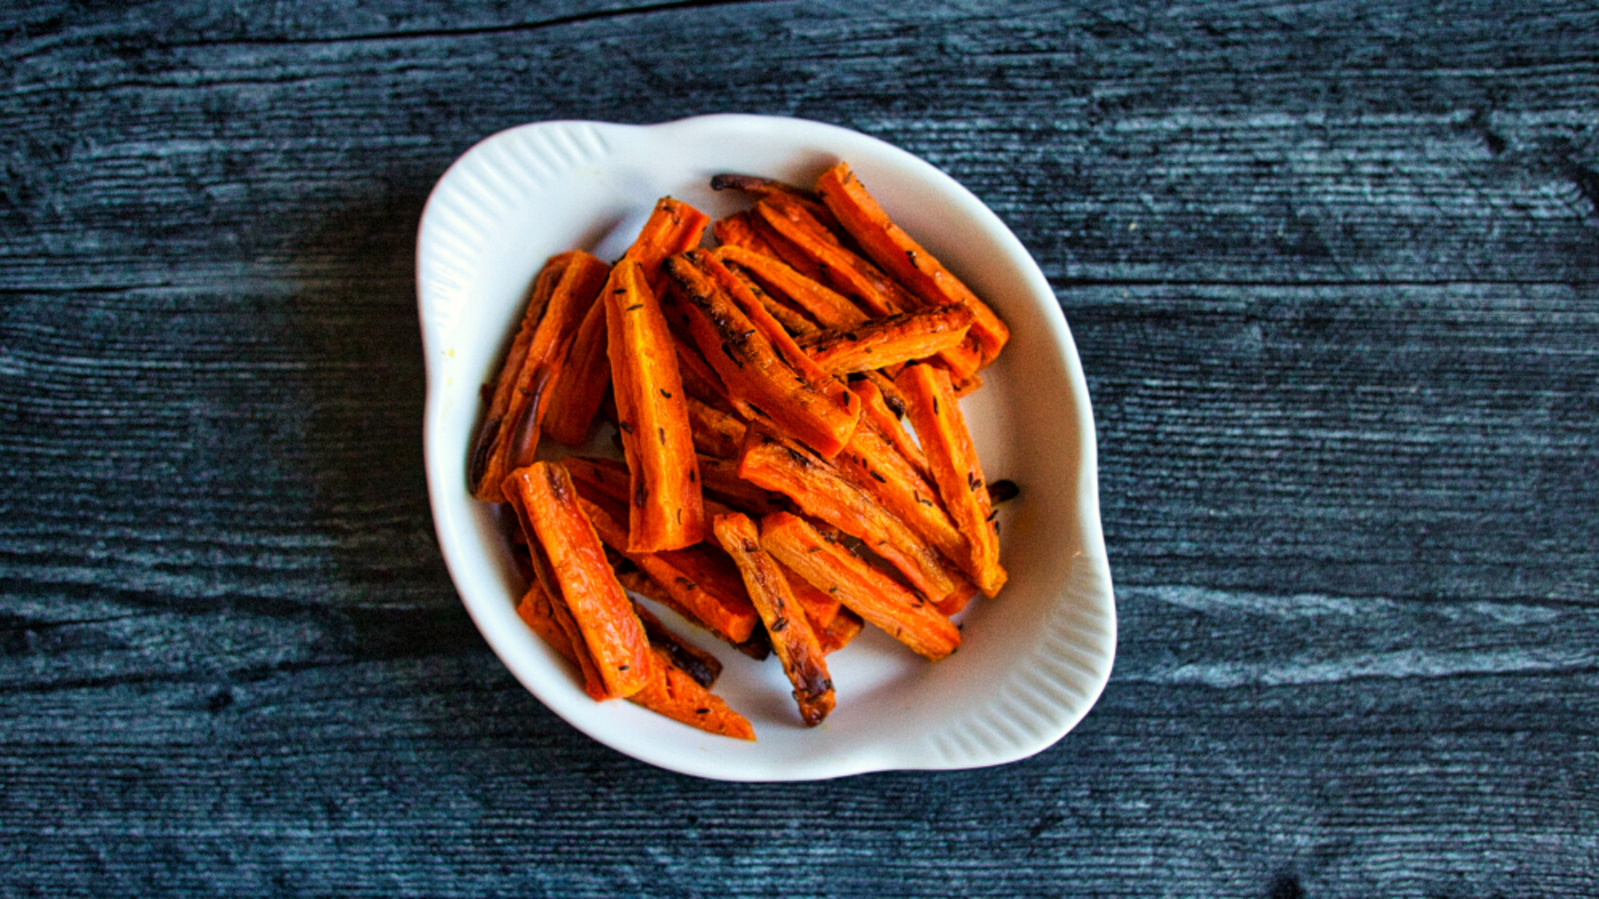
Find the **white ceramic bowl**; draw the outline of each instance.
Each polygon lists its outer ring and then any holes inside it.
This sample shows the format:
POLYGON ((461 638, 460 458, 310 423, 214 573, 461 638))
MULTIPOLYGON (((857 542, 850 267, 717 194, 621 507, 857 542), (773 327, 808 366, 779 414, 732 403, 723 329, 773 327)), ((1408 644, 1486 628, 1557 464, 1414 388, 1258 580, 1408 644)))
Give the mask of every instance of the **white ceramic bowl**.
POLYGON ((1009 229, 967 190, 928 164, 881 141, 841 128, 802 120, 720 114, 645 127, 574 121, 534 123, 501 132, 474 146, 447 171, 433 191, 420 222, 417 257, 419 301, 427 375, 425 454, 432 509, 443 554, 467 609, 493 650, 538 699, 578 729, 621 752, 667 769, 709 778, 754 781, 817 779, 878 770, 970 768, 1019 760, 1051 746, 1083 718, 1102 691, 1112 666, 1116 627, 1110 577, 1099 518, 1094 427, 1079 358, 1055 297, 1038 267, 1009 229), (996 600, 977 599, 964 615, 962 647, 953 656, 931 665, 870 628, 827 662, 837 689, 837 709, 816 729, 800 725, 787 682, 774 658, 757 664, 698 631, 684 632, 727 663, 715 691, 753 722, 759 741, 751 743, 708 735, 624 702, 595 703, 583 693, 572 670, 521 623, 513 608, 524 587, 504 541, 497 510, 470 498, 464 473, 483 382, 492 378, 532 276, 549 255, 579 246, 613 259, 627 247, 659 197, 670 194, 718 217, 750 203, 736 194, 711 192, 708 179, 720 171, 764 175, 806 184, 839 158, 848 162, 893 218, 990 303, 1011 328, 1012 340, 985 376, 986 387, 962 402, 988 479, 1013 479, 1022 495, 1001 507, 1002 558, 1011 578, 996 600))

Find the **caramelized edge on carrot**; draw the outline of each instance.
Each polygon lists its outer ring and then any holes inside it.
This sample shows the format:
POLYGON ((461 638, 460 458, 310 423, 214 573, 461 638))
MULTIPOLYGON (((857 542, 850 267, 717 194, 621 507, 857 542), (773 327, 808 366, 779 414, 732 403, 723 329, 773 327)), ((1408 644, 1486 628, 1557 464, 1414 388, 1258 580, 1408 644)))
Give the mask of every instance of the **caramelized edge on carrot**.
POLYGON ((936 661, 954 651, 961 641, 959 630, 936 606, 913 594, 802 519, 789 513, 777 513, 761 520, 761 543, 772 555, 819 590, 835 596, 846 607, 924 657, 936 661))
POLYGON ((964 340, 972 321, 971 313, 962 306, 950 305, 875 319, 857 326, 813 331, 797 336, 796 341, 822 370, 835 374, 846 374, 884 368, 937 355, 960 344, 964 340))
POLYGON ((775 560, 761 546, 759 529, 748 516, 736 513, 714 517, 712 532, 737 565, 751 599, 762 618, 776 654, 793 686, 793 693, 802 719, 807 726, 818 725, 835 706, 836 696, 821 646, 804 609, 793 596, 792 590, 775 560))
POLYGON ((834 466, 764 428, 751 427, 739 470, 740 476, 760 486, 787 495, 799 509, 864 542, 870 550, 889 562, 915 589, 937 603, 964 604, 976 589, 932 546, 877 501, 866 489, 840 474, 834 466))
POLYGON ((556 592, 578 626, 582 641, 592 657, 608 697, 626 697, 641 688, 651 675, 647 638, 627 596, 606 559, 603 546, 582 506, 567 470, 558 463, 537 462, 513 472, 506 480, 505 489, 529 533, 530 547, 536 544, 540 551, 533 554, 541 579, 554 599, 556 592))

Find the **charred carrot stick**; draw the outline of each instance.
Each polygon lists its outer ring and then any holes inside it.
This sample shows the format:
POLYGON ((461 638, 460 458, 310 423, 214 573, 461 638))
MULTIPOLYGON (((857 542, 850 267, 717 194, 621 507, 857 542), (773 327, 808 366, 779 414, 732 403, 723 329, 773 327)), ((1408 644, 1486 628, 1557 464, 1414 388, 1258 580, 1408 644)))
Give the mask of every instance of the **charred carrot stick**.
MULTIPOLYGON (((727 706, 724 700, 710 692, 701 672, 682 665, 678 656, 660 646, 652 644, 655 661, 652 679, 627 699, 650 710, 711 733, 748 740, 754 740, 754 731, 748 720, 727 706)), ((518 606, 519 615, 529 627, 571 663, 579 664, 578 653, 557 620, 557 606, 536 582, 518 606)))
POLYGON ((822 202, 818 193, 780 180, 759 176, 731 173, 715 174, 709 184, 714 191, 732 190, 763 197, 779 194, 790 198, 801 205, 829 229, 837 229, 837 223, 828 207, 822 202))
POLYGON ((586 440, 606 391, 610 385, 610 367, 607 352, 606 314, 604 303, 594 303, 587 312, 577 332, 560 375, 551 390, 544 429, 553 440, 568 446, 578 446, 586 440))
POLYGON ((976 341, 984 365, 994 360, 1008 340, 1009 330, 996 314, 934 256, 895 224, 845 163, 840 162, 821 176, 816 183, 823 200, 846 231, 854 237, 869 257, 928 305, 961 304, 973 313, 972 335, 976 341))
POLYGON ((883 508, 903 522, 944 557, 970 575, 968 542, 957 529, 941 502, 938 488, 927 480, 871 424, 864 424, 856 430, 847 446, 834 460, 835 467, 873 497, 883 508))
POLYGON ((725 263, 747 273, 770 293, 803 310, 824 327, 846 327, 868 321, 868 316, 848 298, 826 286, 805 276, 777 257, 747 249, 743 246, 725 244, 712 252, 725 263))
MULTIPOLYGON (((623 556, 617 558, 616 572, 618 579, 627 590, 673 611, 687 621, 702 627, 740 652, 754 660, 761 661, 770 655, 771 647, 764 630, 758 627, 752 629, 750 637, 742 642, 735 642, 725 635, 707 627, 685 606, 653 576, 639 568, 623 556)), ((758 623, 758 615, 753 618, 758 623)), ((737 577, 735 569, 732 576, 737 577)))
POLYGON ((749 221, 751 229, 769 254, 785 263, 806 278, 819 283, 828 281, 824 265, 805 249, 775 229, 756 210, 750 210, 749 221))
POLYGON ((691 677, 701 686, 710 689, 723 671, 723 663, 710 653, 692 644, 672 630, 649 610, 635 601, 634 610, 643 625, 651 647, 666 656, 672 665, 691 677))
POLYGON ((963 341, 972 322, 972 314, 964 306, 950 305, 879 318, 854 327, 814 331, 798 336, 796 341, 822 369, 834 374, 844 374, 879 369, 934 356, 959 345, 963 341))
POLYGON ((624 452, 632 477, 633 494, 629 514, 629 551, 644 552, 675 549, 701 542, 705 527, 693 437, 673 339, 642 264, 625 259, 614 267, 604 292, 613 390, 624 452))
POLYGON ((710 544, 699 544, 679 550, 645 553, 629 551, 625 514, 614 502, 600 495, 590 495, 579 487, 579 503, 600 539, 657 582, 671 596, 673 609, 736 646, 748 641, 759 619, 738 575, 726 558, 713 550, 710 544))
POLYGON ((816 388, 780 356, 770 341, 742 310, 704 263, 719 265, 702 250, 671 257, 665 265, 685 300, 678 307, 688 332, 727 390, 730 398, 758 409, 782 428, 825 456, 836 454, 844 445, 858 420, 859 404, 848 405, 816 388))
POLYGON ((700 258, 706 271, 712 275, 766 339, 785 364, 814 389, 839 405, 850 419, 859 420, 859 397, 849 391, 845 382, 825 371, 813 361, 778 320, 772 316, 751 288, 749 282, 736 275, 712 254, 702 254, 700 258))
POLYGON ((966 567, 986 596, 994 596, 1007 580, 1006 570, 1001 566, 995 517, 981 466, 946 371, 930 365, 909 365, 896 380, 910 401, 909 416, 921 443, 945 506, 958 529, 966 535, 970 562, 966 567))
POLYGON ((940 553, 889 511, 885 510, 868 491, 839 473, 830 463, 763 428, 751 427, 739 470, 740 476, 760 486, 787 495, 802 511, 866 543, 872 551, 886 560, 918 590, 933 601, 954 606, 966 602, 976 590, 940 553))
POLYGON ((606 697, 625 697, 637 692, 649 679, 653 660, 643 628, 605 556, 603 545, 584 511, 566 469, 558 463, 537 462, 510 474, 504 489, 527 533, 539 579, 553 599, 558 595, 576 624, 582 640, 594 661, 606 697))
POLYGON ((500 502, 505 498, 500 485, 511 471, 533 461, 552 379, 556 379, 581 320, 597 296, 608 268, 600 260, 580 250, 555 257, 544 271, 559 270, 559 276, 550 284, 542 274, 535 282, 534 296, 501 374, 471 456, 470 475, 474 496, 486 502, 500 502), (539 302, 545 283, 549 283, 546 302, 539 302))
POLYGON ((960 642, 960 633, 953 623, 933 605, 909 591, 798 516, 780 512, 761 520, 761 540, 763 547, 785 565, 820 590, 836 596, 843 605, 922 656, 935 661, 953 652, 960 642))
POLYGON ((824 653, 803 607, 795 600, 790 586, 773 558, 761 546, 759 529, 747 515, 734 514, 715 517, 712 531, 727 553, 733 558, 770 637, 773 648, 794 688, 793 693, 803 721, 809 726, 818 725, 835 706, 835 693, 825 662, 824 653))

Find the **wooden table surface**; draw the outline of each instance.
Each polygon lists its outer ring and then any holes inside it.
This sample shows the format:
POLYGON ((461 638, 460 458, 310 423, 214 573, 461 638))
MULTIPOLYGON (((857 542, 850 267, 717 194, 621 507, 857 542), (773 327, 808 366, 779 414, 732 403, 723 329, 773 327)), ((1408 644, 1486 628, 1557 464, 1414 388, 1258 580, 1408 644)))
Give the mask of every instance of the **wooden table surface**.
POLYGON ((1591 3, 1102 3, 491 2, 190 0, 123 5, 41 1, 1 12, 0 160, 0 895, 683 896, 1599 896, 1599 9, 1591 3), (421 472, 422 361, 413 274, 415 229, 427 191, 449 163, 478 139, 521 122, 570 117, 646 124, 720 110, 792 115, 849 126, 913 151, 966 184, 1012 226, 1048 275, 1083 356, 1099 431, 1101 496, 1121 626, 1116 670, 1094 712, 1055 747, 1012 766, 953 773, 889 773, 794 785, 731 785, 663 773, 589 741, 515 683, 468 621, 438 552, 421 472))

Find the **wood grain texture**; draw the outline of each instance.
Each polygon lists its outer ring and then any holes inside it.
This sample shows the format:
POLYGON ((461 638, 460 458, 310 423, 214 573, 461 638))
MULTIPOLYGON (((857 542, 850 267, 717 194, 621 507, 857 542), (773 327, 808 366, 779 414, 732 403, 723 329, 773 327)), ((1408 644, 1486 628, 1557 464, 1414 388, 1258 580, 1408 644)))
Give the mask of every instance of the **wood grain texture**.
POLYGON ((1542 896, 1599 894, 1599 487, 1599 12, 1591 4, 1198 2, 1170 4, 662 2, 280 4, 183 0, 121 7, 47 1, 0 13, 0 867, 0 895, 1035 896, 1542 896), (1052 281, 1085 361, 1099 429, 1102 502, 1121 619, 1118 664, 1102 701, 1079 728, 1041 756, 999 769, 939 774, 892 773, 795 786, 727 786, 656 772, 589 741, 544 709, 509 677, 464 616, 437 551, 421 471, 422 374, 412 270, 415 226, 428 190, 450 161, 483 136, 526 121, 564 117, 650 123, 713 110, 799 115, 857 128, 918 153, 962 181, 1012 225, 1052 281))

